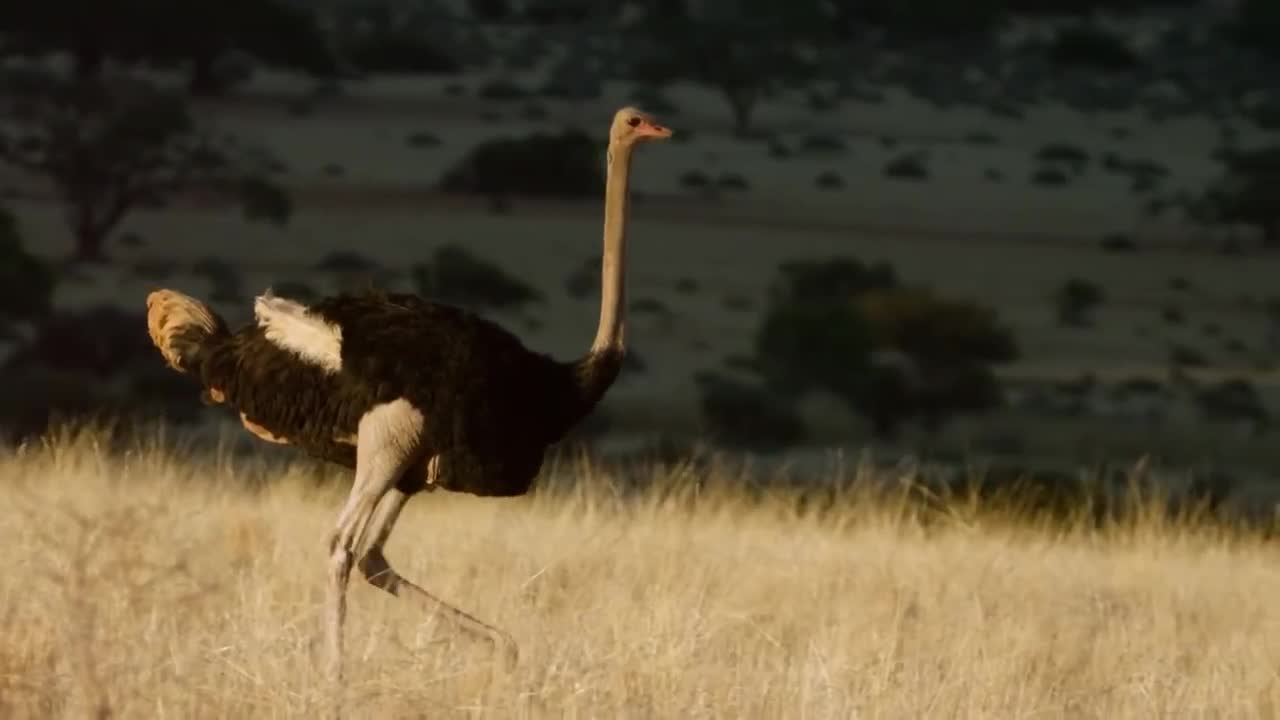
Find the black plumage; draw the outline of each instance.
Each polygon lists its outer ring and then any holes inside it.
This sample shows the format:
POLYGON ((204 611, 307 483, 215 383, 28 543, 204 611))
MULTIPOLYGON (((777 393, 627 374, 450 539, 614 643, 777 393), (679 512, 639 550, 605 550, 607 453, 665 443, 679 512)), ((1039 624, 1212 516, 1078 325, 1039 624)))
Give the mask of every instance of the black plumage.
MULTIPOLYGON (((187 370, 249 420, 310 454, 352 468, 355 464, 354 439, 360 419, 374 407, 403 397, 425 414, 422 442, 425 456, 440 455, 442 488, 485 496, 507 496, 525 493, 541 467, 544 452, 593 409, 620 371, 623 353, 620 348, 605 349, 566 363, 532 351, 505 329, 478 314, 411 295, 372 292, 328 298, 307 307, 309 312, 341 328, 342 370, 333 375, 271 342, 257 323, 235 332, 214 334, 193 345, 187 370)), ((407 477, 401 489, 421 490, 407 477)))

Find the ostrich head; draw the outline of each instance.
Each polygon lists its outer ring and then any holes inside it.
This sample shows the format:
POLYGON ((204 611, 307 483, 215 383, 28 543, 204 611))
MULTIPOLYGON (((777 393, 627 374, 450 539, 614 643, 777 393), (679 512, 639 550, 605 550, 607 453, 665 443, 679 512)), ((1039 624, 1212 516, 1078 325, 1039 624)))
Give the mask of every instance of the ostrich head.
POLYGON ((624 107, 616 112, 610 129, 610 145, 615 146, 628 146, 647 141, 671 138, 672 130, 660 124, 649 114, 633 107, 624 107))

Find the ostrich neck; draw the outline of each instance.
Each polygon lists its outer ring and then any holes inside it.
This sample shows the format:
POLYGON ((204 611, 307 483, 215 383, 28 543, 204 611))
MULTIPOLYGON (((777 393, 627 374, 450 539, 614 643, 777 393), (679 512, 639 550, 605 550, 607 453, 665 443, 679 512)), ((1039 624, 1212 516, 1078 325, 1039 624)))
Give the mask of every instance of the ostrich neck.
POLYGON ((602 262, 601 304, 598 329, 589 352, 571 364, 570 368, 576 391, 575 401, 557 405, 562 416, 552 423, 558 432, 568 428, 587 415, 618 377, 624 356, 625 268, 625 229, 628 199, 628 180, 632 148, 611 143, 609 148, 606 178, 602 262))
POLYGON ((632 147, 610 143, 606 177, 602 263, 601 306, 597 332, 591 348, 593 354, 613 350, 620 351, 624 348, 625 322, 625 252, 628 203, 628 187, 632 147))

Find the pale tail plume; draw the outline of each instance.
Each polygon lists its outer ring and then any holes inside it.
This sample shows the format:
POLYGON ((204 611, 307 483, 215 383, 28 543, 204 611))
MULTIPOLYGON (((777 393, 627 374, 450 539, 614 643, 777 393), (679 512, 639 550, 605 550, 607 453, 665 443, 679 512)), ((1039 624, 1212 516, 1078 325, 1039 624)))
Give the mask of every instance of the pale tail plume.
POLYGON ((307 307, 295 301, 275 296, 268 291, 255 299, 254 310, 257 323, 263 330, 266 339, 281 348, 293 352, 303 359, 333 373, 339 372, 342 366, 341 353, 341 328, 308 311, 307 307))
POLYGON ((162 289, 150 293, 146 300, 148 333, 169 366, 183 373, 199 372, 195 364, 209 340, 230 334, 225 323, 209 306, 194 298, 173 290, 162 289))

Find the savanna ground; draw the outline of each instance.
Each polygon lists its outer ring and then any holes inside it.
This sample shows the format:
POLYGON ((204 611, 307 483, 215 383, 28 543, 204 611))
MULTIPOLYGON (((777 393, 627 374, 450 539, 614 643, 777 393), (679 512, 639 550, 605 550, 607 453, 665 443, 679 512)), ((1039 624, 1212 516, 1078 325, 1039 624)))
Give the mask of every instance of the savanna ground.
MULTIPOLYGON (((387 548, 389 557, 405 575, 512 632, 523 659, 510 675, 498 674, 486 645, 474 643, 356 580, 352 585, 349 630, 351 708, 355 717, 636 718, 1270 718, 1280 702, 1276 551, 1262 536, 1237 534, 1143 512, 1101 530, 1078 524, 1034 526, 958 502, 925 511, 895 495, 852 490, 821 510, 805 510, 781 489, 746 496, 728 468, 659 468, 639 490, 610 469, 568 460, 551 466, 533 497, 496 501, 438 493, 414 499, 387 548)), ((322 708, 320 617, 325 570, 324 540, 346 484, 313 467, 240 460, 157 438, 113 448, 92 433, 68 433, 0 456, 0 527, 10 560, 0 582, 0 717, 240 718, 315 717, 322 708)))

